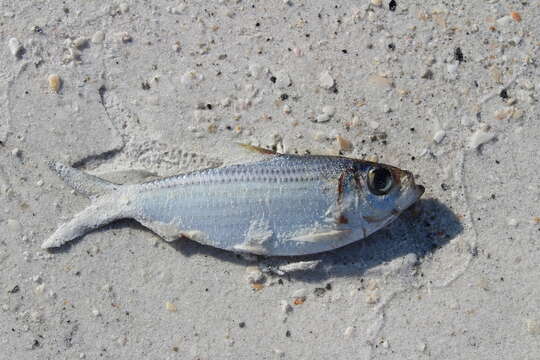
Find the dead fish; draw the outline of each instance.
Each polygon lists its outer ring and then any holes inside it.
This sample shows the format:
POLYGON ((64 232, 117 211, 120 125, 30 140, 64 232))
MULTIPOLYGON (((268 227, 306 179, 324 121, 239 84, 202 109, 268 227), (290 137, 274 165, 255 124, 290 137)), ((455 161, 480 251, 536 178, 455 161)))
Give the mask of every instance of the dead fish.
POLYGON ((416 201, 424 193, 424 186, 416 185, 412 173, 389 165, 336 156, 297 155, 279 154, 260 148, 244 144, 247 148, 262 154, 263 160, 197 171, 138 184, 115 184, 56 162, 50 166, 69 186, 92 199, 91 205, 78 214, 69 222, 61 226, 42 244, 42 248, 58 247, 112 221, 125 218, 133 218, 166 241, 188 238, 203 244, 235 252, 272 256, 293 256, 317 253, 335 249, 364 238, 395 220, 400 213, 416 201))

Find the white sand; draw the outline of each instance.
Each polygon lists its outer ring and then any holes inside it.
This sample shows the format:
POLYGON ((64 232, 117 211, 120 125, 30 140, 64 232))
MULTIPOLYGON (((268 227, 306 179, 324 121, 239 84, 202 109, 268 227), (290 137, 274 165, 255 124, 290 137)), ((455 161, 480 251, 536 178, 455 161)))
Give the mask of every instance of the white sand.
MULTIPOLYGON (((173 1, 128 1, 114 5, 83 1, 10 1, 0 6, 0 201, 4 210, 0 216, 0 359, 275 359, 540 359, 540 195, 539 56, 540 8, 536 2, 468 1, 452 7, 447 2, 399 1, 392 12, 387 1, 348 1, 340 4, 294 0, 260 2, 222 1, 196 5, 173 1), (323 260, 316 268, 279 277, 268 273, 248 282, 245 269, 260 262, 189 242, 168 245, 132 221, 119 222, 52 253, 40 250, 40 243, 89 201, 74 193, 47 169, 47 160, 56 159, 119 181, 140 181, 154 174, 167 175, 237 160, 240 155, 233 142, 253 143, 287 152, 336 154, 340 145, 350 157, 377 159, 413 171, 427 190, 422 201, 398 221, 368 239, 334 252, 295 260, 323 260), (55 73, 61 82, 48 82, 55 73)), ((265 266, 288 267, 289 259, 264 259, 265 266)))

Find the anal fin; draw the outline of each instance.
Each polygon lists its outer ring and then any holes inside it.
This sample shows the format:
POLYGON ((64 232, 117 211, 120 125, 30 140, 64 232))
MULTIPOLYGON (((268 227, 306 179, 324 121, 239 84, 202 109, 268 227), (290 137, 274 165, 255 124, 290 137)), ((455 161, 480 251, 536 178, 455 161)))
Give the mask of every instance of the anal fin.
POLYGON ((204 232, 196 230, 182 230, 178 228, 174 225, 161 222, 157 221, 153 221, 137 219, 138 222, 149 229, 154 233, 167 242, 171 242, 176 241, 182 238, 186 238, 203 244, 208 244, 208 237, 204 232))
POLYGON ((161 238, 167 242, 171 242, 175 241, 179 239, 183 236, 181 231, 173 225, 167 224, 162 222, 145 220, 139 219, 135 219, 142 225, 150 230, 161 238))

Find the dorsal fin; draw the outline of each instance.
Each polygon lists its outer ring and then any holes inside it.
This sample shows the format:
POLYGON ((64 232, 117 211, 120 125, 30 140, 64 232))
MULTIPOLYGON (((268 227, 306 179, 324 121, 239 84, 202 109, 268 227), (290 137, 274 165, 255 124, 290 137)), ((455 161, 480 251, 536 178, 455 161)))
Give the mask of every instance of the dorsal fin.
POLYGON ((266 155, 278 155, 278 153, 272 150, 249 144, 241 143, 236 143, 240 146, 248 151, 266 155))

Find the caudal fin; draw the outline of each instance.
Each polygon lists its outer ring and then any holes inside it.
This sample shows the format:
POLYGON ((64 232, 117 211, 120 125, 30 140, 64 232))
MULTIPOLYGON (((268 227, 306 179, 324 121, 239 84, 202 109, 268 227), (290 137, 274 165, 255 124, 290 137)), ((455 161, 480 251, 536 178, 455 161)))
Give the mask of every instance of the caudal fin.
POLYGON ((116 204, 110 201, 103 201, 99 200, 94 204, 93 204, 74 216, 72 220, 62 225, 46 240, 42 243, 41 248, 45 249, 50 248, 59 247, 70 241, 80 237, 89 232, 114 221, 125 217, 123 212, 120 210, 116 204))
POLYGON ((89 197, 102 195, 117 190, 120 186, 120 185, 112 183, 97 177, 55 161, 49 162, 49 167, 68 185, 78 192, 89 197))
POLYGON ((125 218, 126 210, 119 198, 121 192, 115 192, 120 189, 121 185, 111 183, 99 178, 62 164, 57 162, 50 162, 49 167, 70 186, 78 192, 93 198, 91 205, 79 213, 70 221, 59 227, 41 246, 44 249, 49 248, 58 247, 87 233, 99 227, 119 219, 125 218))

